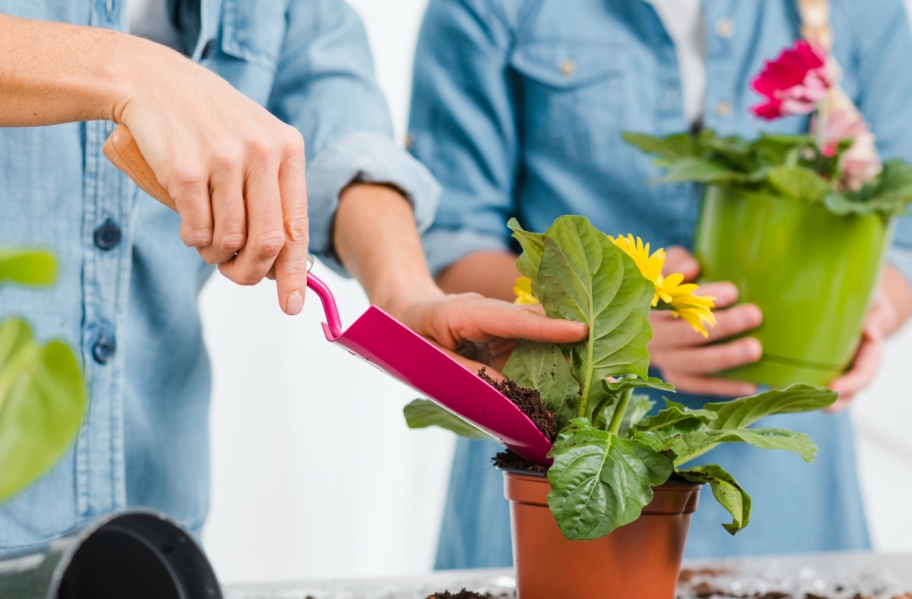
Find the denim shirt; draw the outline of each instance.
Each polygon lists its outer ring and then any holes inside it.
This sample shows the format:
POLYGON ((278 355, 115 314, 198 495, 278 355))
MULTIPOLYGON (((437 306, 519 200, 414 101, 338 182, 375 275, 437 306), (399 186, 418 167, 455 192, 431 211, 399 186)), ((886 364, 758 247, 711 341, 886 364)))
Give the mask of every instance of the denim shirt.
MULTIPOLYGON (((663 135, 689 130, 683 111, 681 78, 675 47, 653 6, 644 0, 430 0, 417 50, 410 125, 411 152, 429 167, 445 189, 434 224, 423 240, 435 272, 475 251, 513 249, 505 223, 513 215, 529 230, 543 231, 561 214, 583 214, 605 232, 640 235, 655 247, 692 246, 702 191, 696 184, 654 185, 648 182, 661 174, 650 158, 620 139, 624 130, 663 135)), ((703 0, 707 83, 702 124, 722 134, 755 138, 760 132, 799 133, 808 130, 808 117, 789 117, 768 124, 747 111, 761 99, 748 86, 765 61, 774 58, 800 38, 796 0, 703 0)), ((912 38, 902 0, 831 0, 835 55, 845 72, 843 84, 873 128, 882 157, 912 159, 912 38)), ((912 218, 900 222, 891 261, 912 281, 912 257, 901 248, 912 248, 912 218)))
MULTIPOLYGON (((114 126, 107 122, 88 122, 47 127, 0 129, 0 245, 51 247, 61 263, 57 285, 45 291, 7 286, 0 290, 0 319, 15 315, 28 319, 39 339, 60 338, 78 350, 83 360, 91 402, 76 443, 59 464, 32 486, 0 507, 0 552, 41 543, 104 513, 129 506, 147 506, 167 512, 198 534, 208 509, 208 408, 210 373, 197 307, 197 293, 213 270, 179 240, 179 217, 141 192, 105 159, 100 148, 114 126)), ((193 0, 176 4, 188 54, 286 122, 296 126, 306 139, 311 251, 341 271, 331 251, 330 227, 340 191, 354 180, 390 183, 404 191, 412 203, 419 229, 430 225, 440 189, 424 167, 393 144, 387 105, 372 76, 372 64, 364 30, 352 9, 340 0, 193 0)), ((123 30, 126 23, 125 0, 0 0, 0 12, 24 17, 123 30)))

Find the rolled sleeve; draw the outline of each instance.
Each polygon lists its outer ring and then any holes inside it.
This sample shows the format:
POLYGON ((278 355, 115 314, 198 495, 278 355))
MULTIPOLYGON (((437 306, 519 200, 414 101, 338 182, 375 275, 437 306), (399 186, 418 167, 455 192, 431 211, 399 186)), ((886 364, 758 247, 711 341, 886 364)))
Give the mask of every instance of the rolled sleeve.
POLYGON ((334 219, 342 191, 353 182, 385 184, 397 188, 411 204, 419 232, 425 232, 433 221, 439 201, 440 187, 429 171, 419 162, 384 135, 368 132, 360 132, 345 136, 328 145, 309 163, 307 170, 308 194, 310 222, 310 250, 336 272, 347 276, 345 269, 338 260, 333 249, 332 232, 334 219))
POLYGON ((481 251, 510 251, 509 244, 505 238, 484 234, 468 228, 456 230, 434 228, 424 235, 422 241, 432 274, 436 277, 442 269, 470 254, 481 251))

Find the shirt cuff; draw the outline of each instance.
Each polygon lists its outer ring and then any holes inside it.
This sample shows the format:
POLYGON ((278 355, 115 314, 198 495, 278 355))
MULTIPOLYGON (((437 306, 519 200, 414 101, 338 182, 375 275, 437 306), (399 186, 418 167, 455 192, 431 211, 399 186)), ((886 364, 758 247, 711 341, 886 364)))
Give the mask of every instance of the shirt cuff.
POLYGON ((362 182, 392 185, 401 191, 412 206, 418 231, 423 233, 431 225, 438 206, 441 188, 429 171, 406 151, 397 147, 390 139, 378 133, 360 132, 345 136, 326 147, 309 163, 306 174, 307 180, 310 232, 309 250, 336 272, 344 276, 349 276, 335 254, 332 243, 332 227, 342 191, 353 182, 362 182))
POLYGON ((908 283, 912 286, 912 249, 895 245, 888 250, 887 259, 888 263, 897 268, 905 278, 908 283))
POLYGON ((470 254, 481 251, 511 251, 508 240, 493 235, 480 233, 473 230, 465 229, 455 230, 451 229, 433 228, 423 236, 422 241, 432 274, 436 277, 439 271, 470 254))

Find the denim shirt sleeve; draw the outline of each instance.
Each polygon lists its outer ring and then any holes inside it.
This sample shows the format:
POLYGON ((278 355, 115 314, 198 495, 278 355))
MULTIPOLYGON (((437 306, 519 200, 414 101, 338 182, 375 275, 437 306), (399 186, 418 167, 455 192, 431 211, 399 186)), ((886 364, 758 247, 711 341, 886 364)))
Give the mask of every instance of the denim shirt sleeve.
MULTIPOLYGON (((864 3, 846 2, 846 6, 853 15, 850 21, 855 29, 851 35, 858 45, 854 68, 858 82, 857 104, 876 135, 878 150, 884 160, 898 158, 912 162, 912 105, 908 100, 912 95, 912 71, 909 67, 909 59, 912 55, 912 32, 903 0, 882 0, 877 2, 864 3)), ((912 284, 912 215, 898 218, 893 248, 888 255, 889 262, 903 273, 906 279, 912 284)))
POLYGON ((514 209, 512 194, 517 166, 518 142, 510 91, 505 73, 508 61, 511 32, 505 16, 484 0, 430 0, 416 50, 410 131, 411 152, 430 168, 445 189, 435 223, 422 239, 430 266, 434 273, 465 256, 481 250, 509 250, 509 232, 504 225, 514 209))
POLYGON ((355 12, 343 0, 318 0, 313 2, 291 2, 287 16, 288 26, 268 107, 279 118, 297 128, 306 140, 308 196, 310 225, 310 250, 340 274, 346 274, 333 252, 331 234, 335 212, 343 189, 354 181, 390 184, 399 189, 412 204, 418 229, 422 231, 431 225, 437 206, 439 186, 426 168, 393 142, 391 122, 385 99, 374 78, 372 60, 365 31, 355 12))

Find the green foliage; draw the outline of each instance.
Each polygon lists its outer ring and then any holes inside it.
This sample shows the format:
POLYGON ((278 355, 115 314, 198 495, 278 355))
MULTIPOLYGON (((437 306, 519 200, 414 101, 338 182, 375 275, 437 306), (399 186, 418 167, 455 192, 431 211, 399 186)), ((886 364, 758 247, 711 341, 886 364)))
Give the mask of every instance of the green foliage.
MULTIPOLYGON (((67 449, 78 432, 87 403, 84 382, 78 360, 69 347, 57 340, 42 344, 35 341, 28 324, 19 319, 8 319, 0 324, 0 474, 0 502, 6 500, 38 478, 54 465, 67 449)), ((0 249, 0 283, 9 282, 31 285, 50 285, 54 281, 56 266, 53 256, 47 252, 0 249)))
POLYGON ((0 284, 11 282, 35 286, 47 286, 53 284, 56 276, 56 260, 50 252, 35 250, 20 250, 0 247, 0 284))
POLYGON ((750 497, 728 472, 716 465, 708 465, 683 471, 677 471, 677 475, 690 482, 704 484, 710 484, 714 496, 717 500, 733 517, 732 523, 722 525, 732 536, 749 524, 752 503, 750 497))
POLYGON ((813 138, 807 135, 790 136, 765 134, 750 142, 735 136, 719 138, 712 130, 703 130, 697 135, 677 134, 662 138, 642 134, 624 133, 624 139, 644 152, 656 156, 654 163, 667 171, 657 182, 693 182, 718 185, 741 190, 775 194, 796 202, 821 205, 838 215, 878 213, 886 217, 903 214, 912 200, 912 166, 901 160, 886 161, 880 176, 857 191, 846 189, 842 183, 841 155, 851 146, 851 140, 844 140, 838 144, 834 155, 828 156, 819 151, 813 138))
POLYGON ((443 428, 464 437, 476 439, 487 439, 492 438, 481 430, 437 404, 427 399, 415 399, 404 407, 403 412, 409 428, 418 429, 434 426, 443 428))
POLYGON ((43 345, 36 343, 27 324, 20 319, 9 319, 0 324, 0 473, 0 501, 7 499, 32 482, 53 466, 66 450, 78 431, 86 404, 84 385, 79 363, 71 350, 58 340, 43 345))
POLYGON ((564 536, 572 540, 591 540, 606 535, 618 527, 636 520, 642 510, 653 498, 652 486, 664 483, 674 470, 671 460, 636 440, 622 440, 613 433, 594 428, 585 417, 572 421, 560 434, 553 448, 554 462, 548 472, 551 489, 548 498, 548 503, 564 536))
MULTIPOLYGON (((559 435, 549 455, 554 460, 547 474, 552 488, 547 500, 559 527, 568 540, 596 539, 637 518, 652 498, 652 487, 666 482, 680 466, 722 443, 747 443, 763 449, 789 450, 811 462, 818 450, 805 434, 780 429, 746 428, 767 415, 818 410, 835 402, 836 394, 826 389, 800 385, 694 409, 666 399, 665 409, 649 417, 653 403, 648 397, 634 394, 639 388, 674 392, 674 386, 648 376, 649 354, 645 346, 653 335, 648 320, 655 285, 643 277, 632 260, 584 217, 559 217, 544 234, 526 233, 514 218, 509 225, 523 249, 516 268, 531 279, 533 292, 549 316, 588 323, 590 334, 586 341, 566 347, 519 341, 503 373, 520 385, 538 390, 546 407, 557 414, 559 435)), ((800 151, 813 146, 813 140, 770 135, 755 143, 703 135, 699 143, 689 136, 673 136, 665 140, 628 136, 670 162, 700 157, 710 147, 717 162, 733 172, 761 158, 768 162, 780 161, 789 165, 762 171, 768 184, 768 170, 779 185, 797 192, 796 201, 811 201, 819 192, 801 164, 800 151)), ((730 474, 713 464, 676 472, 679 478, 711 485, 715 498, 732 514, 733 522, 724 526, 733 534, 749 523, 751 499, 730 474)), ((470 435, 478 432, 441 408, 414 402, 406 409, 410 426, 437 425, 470 435), (425 411, 408 415, 419 407, 425 411)), ((747 174, 742 181, 750 181, 755 175, 747 174)))

